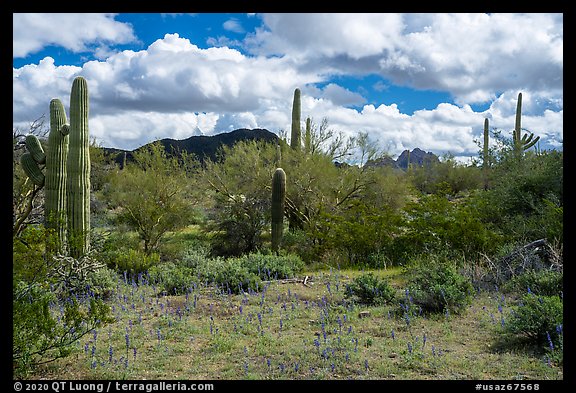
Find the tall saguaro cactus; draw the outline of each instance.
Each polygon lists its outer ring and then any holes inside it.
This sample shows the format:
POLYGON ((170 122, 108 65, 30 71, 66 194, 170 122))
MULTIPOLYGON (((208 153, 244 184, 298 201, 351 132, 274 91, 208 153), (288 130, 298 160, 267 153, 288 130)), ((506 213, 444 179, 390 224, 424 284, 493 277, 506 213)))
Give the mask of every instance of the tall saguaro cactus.
POLYGON ((515 123, 515 128, 513 134, 513 139, 514 151, 517 157, 521 157, 524 151, 528 149, 536 144, 540 138, 538 135, 535 139, 533 133, 527 133, 522 136, 521 121, 522 97, 521 91, 518 95, 517 104, 515 123))
POLYGON ((301 93, 299 88, 296 88, 294 92, 293 104, 292 111, 291 136, 291 149, 299 150, 301 146, 301 123, 300 125, 301 117, 301 93))
POLYGON ((285 171, 281 168, 277 168, 273 174, 272 185, 272 195, 271 218, 271 233, 272 251, 278 254, 279 247, 283 234, 283 223, 286 189, 286 176, 285 171))
POLYGON ((55 98, 50 101, 50 132, 48 138, 48 143, 46 160, 45 185, 45 223, 46 227, 55 229, 57 237, 56 251, 62 252, 66 241, 66 215, 67 197, 66 193, 67 187, 67 161, 69 137, 69 127, 64 107, 61 101, 55 98))
POLYGON ((67 160, 67 208, 68 230, 71 256, 78 257, 86 253, 89 248, 90 210, 90 165, 88 120, 89 114, 89 103, 87 81, 81 76, 74 78, 70 98, 70 117, 69 150, 67 160))
POLYGON ((311 118, 307 116, 306 123, 304 144, 304 146, 306 154, 311 154, 312 152, 312 145, 311 124, 311 118))
POLYGON ((483 138, 484 136, 483 145, 483 167, 484 185, 484 189, 488 189, 488 181, 489 159, 489 122, 488 118, 485 118, 484 125, 484 131, 483 138))

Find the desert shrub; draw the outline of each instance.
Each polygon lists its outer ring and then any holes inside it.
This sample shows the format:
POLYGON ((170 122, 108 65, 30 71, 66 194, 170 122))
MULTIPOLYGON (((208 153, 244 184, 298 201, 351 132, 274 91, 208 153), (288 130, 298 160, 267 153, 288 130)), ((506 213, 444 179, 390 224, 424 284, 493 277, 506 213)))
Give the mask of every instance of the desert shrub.
POLYGON ((90 298, 86 301, 81 302, 72 297, 61 301, 49 290, 46 282, 36 282, 31 284, 20 281, 14 281, 13 290, 13 344, 12 351, 13 355, 14 373, 15 377, 24 377, 37 365, 68 356, 74 348, 74 343, 94 329, 113 321, 110 309, 101 299, 90 298), (55 304, 54 311, 60 305, 61 312, 59 315, 50 308, 55 304))
POLYGON ((365 273, 353 279, 351 283, 346 286, 345 297, 355 302, 370 305, 375 305, 389 303, 395 296, 395 291, 386 280, 378 278, 371 272, 369 273, 365 273))
POLYGON ((148 271, 149 281, 150 283, 158 286, 159 292, 164 292, 171 294, 181 294, 186 293, 194 281, 198 281, 193 269, 186 267, 178 266, 171 262, 167 262, 151 267, 148 271))
POLYGON ((127 272, 130 276, 134 277, 149 270, 153 266, 160 262, 160 257, 158 253, 154 252, 147 254, 139 250, 128 248, 122 248, 114 252, 108 253, 108 258, 106 262, 108 267, 120 273, 127 272))
POLYGON ((218 269, 212 281, 224 291, 222 292, 238 294, 249 289, 256 290, 262 287, 261 280, 259 276, 249 271, 247 267, 243 265, 239 259, 227 259, 222 265, 220 269, 218 269))
POLYGON ((253 253, 239 258, 238 259, 241 265, 247 268, 250 273, 255 274, 264 280, 288 278, 294 277, 298 273, 302 271, 304 267, 304 263, 297 255, 282 255, 278 256, 274 255, 267 255, 259 253, 253 253))
POLYGON ((458 313, 464 309, 471 302, 473 290, 473 286, 468 278, 459 273, 455 265, 447 261, 432 259, 427 262, 421 262, 412 268, 408 282, 407 288, 414 304, 421 307, 424 312, 433 313, 445 312, 447 310, 454 313, 458 313))
POLYGON ((549 270, 529 270, 513 278, 502 286, 502 290, 507 291, 511 291, 524 292, 529 291, 537 295, 546 296, 561 296, 563 289, 563 273, 561 272, 549 270))
POLYGON ((555 345, 559 345, 562 338, 563 312, 563 300, 558 296, 552 296, 536 295, 532 293, 528 293, 523 296, 519 302, 518 306, 514 307, 510 317, 506 323, 503 332, 523 336, 535 343, 550 345, 550 341, 555 345))

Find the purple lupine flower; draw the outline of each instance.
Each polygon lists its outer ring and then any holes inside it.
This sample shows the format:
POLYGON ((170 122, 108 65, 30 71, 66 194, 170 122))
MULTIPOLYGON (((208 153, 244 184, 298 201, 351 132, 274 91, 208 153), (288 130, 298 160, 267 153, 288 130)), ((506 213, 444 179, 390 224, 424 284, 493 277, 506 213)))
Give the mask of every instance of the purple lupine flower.
POLYGON ((412 350, 413 350, 412 346, 410 342, 408 342, 407 345, 409 354, 412 354, 412 350))
POLYGON ((426 333, 424 333, 423 338, 423 343, 422 350, 424 350, 427 339, 426 333))
POLYGON ((549 332, 547 330, 546 334, 548 343, 551 350, 554 351, 554 345, 550 336, 549 332))
POLYGON ((436 355, 435 347, 433 344, 431 348, 433 356, 435 357, 436 355))
POLYGON ((130 345, 130 340, 128 332, 128 330, 125 335, 125 339, 127 351, 129 349, 130 345))
POLYGON ((282 331, 283 323, 282 319, 280 319, 279 323, 280 327, 280 331, 282 331))
POLYGON ((299 364, 300 363, 296 362, 294 364, 294 371, 297 372, 298 372, 299 368, 299 364))
POLYGON ((563 333, 563 326, 562 324, 558 324, 556 327, 556 331, 560 337, 563 333))
POLYGON ((349 353, 346 353, 345 358, 346 361, 348 362, 350 358, 349 353))
POLYGON ((113 358, 113 349, 111 345, 110 344, 108 352, 109 356, 109 363, 111 363, 113 358))
POLYGON ((335 364, 333 363, 331 363, 331 372, 334 372, 335 370, 335 364))
POLYGON ((133 349, 133 357, 135 361, 137 354, 137 350, 135 346, 133 349))
POLYGON ((391 331, 391 336, 394 341, 395 338, 395 333, 393 328, 391 331))
POLYGON ((270 358, 267 358, 266 360, 268 368, 272 367, 271 366, 271 362, 270 358))
POLYGON ((369 369, 368 361, 366 358, 364 362, 365 370, 368 371, 369 369))

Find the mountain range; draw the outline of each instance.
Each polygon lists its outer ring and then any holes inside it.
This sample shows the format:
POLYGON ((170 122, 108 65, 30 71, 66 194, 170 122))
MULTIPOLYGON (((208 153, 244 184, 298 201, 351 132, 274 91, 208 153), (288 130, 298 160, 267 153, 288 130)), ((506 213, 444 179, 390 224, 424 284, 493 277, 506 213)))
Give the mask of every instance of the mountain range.
MULTIPOLYGON (((202 163, 207 159, 212 161, 216 161, 218 157, 218 152, 221 147, 225 145, 230 147, 240 141, 248 141, 252 140, 269 142, 270 143, 278 143, 279 138, 276 134, 264 129, 248 129, 242 128, 229 132, 225 132, 210 136, 192 136, 186 139, 178 140, 167 138, 159 140, 168 155, 184 151, 190 154, 194 154, 202 163)), ((408 159, 411 164, 419 166, 438 161, 438 157, 434 154, 430 152, 426 152, 418 148, 416 148, 411 151, 407 150, 403 151, 395 161, 390 157, 386 157, 366 163, 366 166, 389 166, 400 169, 406 170, 408 166, 408 159)), ((146 144, 132 151, 113 148, 104 148, 105 154, 122 166, 125 154, 127 162, 131 161, 133 157, 132 153, 145 148, 150 144, 146 144)))

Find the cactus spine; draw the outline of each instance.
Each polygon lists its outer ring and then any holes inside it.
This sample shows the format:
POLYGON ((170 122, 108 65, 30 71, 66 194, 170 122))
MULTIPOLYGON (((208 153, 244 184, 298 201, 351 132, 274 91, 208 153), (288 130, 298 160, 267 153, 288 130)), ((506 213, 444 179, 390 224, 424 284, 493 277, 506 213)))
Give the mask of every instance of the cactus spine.
POLYGON ((292 111, 291 136, 291 149, 299 150, 301 146, 301 126, 300 122, 301 118, 301 93, 299 88, 296 88, 294 92, 293 104, 292 111))
POLYGON ((283 223, 286 189, 286 174, 282 168, 277 168, 273 174, 272 185, 272 195, 271 218, 271 231, 272 251, 278 254, 279 247, 283 234, 283 223))
POLYGON ((66 170, 68 152, 69 128, 65 111, 63 104, 59 99, 52 99, 50 103, 50 132, 48 138, 48 142, 46 162, 45 199, 45 223, 46 227, 55 229, 57 237, 56 251, 62 252, 66 241, 66 210, 67 168, 66 170))
POLYGON ((87 81, 82 77, 76 77, 73 82, 70 98, 70 119, 69 150, 67 160, 67 206, 68 236, 71 256, 78 257, 86 253, 89 248, 90 210, 90 166, 88 121, 89 111, 89 103, 87 81))
POLYGON ((514 151, 517 157, 521 157, 524 151, 528 149, 536 144, 540 138, 538 135, 535 139, 533 133, 527 133, 522 136, 521 133, 521 120, 522 98, 522 94, 521 91, 518 95, 516 114, 515 124, 515 128, 513 134, 513 139, 514 151))

